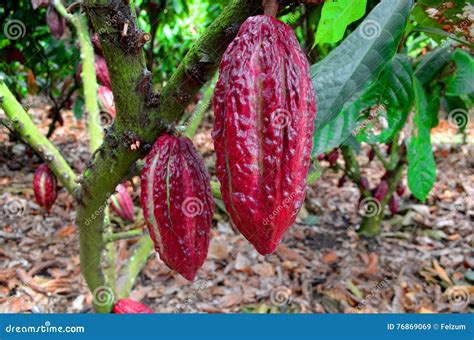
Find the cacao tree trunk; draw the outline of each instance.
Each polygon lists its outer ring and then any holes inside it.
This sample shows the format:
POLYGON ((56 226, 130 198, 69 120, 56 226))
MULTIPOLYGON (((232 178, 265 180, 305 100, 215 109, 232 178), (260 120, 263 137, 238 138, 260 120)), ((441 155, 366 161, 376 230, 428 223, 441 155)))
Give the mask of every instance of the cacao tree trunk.
POLYGON ((358 233, 362 236, 364 237, 371 238, 376 236, 380 234, 383 217, 384 213, 384 209, 382 208, 379 213, 378 213, 373 216, 365 216, 362 220, 358 233))

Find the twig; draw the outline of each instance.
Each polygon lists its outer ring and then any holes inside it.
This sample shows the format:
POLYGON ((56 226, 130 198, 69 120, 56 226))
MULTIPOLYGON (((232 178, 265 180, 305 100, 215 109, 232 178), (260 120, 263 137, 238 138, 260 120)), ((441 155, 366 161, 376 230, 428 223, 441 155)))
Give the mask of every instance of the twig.
POLYGON ((105 242, 108 243, 113 242, 121 240, 132 239, 138 237, 143 236, 144 231, 140 229, 135 229, 133 230, 111 234, 107 236, 106 235, 105 242))

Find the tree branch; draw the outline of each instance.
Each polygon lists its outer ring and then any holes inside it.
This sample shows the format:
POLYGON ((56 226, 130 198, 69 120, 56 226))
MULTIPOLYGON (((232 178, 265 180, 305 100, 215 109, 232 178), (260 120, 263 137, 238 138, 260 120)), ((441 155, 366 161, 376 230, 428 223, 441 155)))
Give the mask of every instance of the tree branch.
POLYGON ((16 132, 20 135, 22 139, 36 151, 55 174, 57 179, 64 185, 69 192, 73 195, 78 187, 75 174, 67 162, 63 157, 55 146, 41 133, 33 122, 28 114, 7 87, 2 78, 0 76, 0 104, 16 132))

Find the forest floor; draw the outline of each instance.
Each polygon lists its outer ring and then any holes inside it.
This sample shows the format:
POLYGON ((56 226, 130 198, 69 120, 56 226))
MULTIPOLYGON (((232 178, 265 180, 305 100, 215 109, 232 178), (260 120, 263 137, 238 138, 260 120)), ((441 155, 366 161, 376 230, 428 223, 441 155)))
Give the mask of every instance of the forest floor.
MULTIPOLYGON (((305 207, 274 255, 262 256, 233 228, 224 212, 216 208, 209 255, 195 282, 191 283, 171 272, 153 252, 136 282, 131 297, 148 305, 157 312, 210 313, 246 312, 305 313, 421 313, 474 312, 474 171, 474 145, 453 145, 434 143, 437 168, 437 181, 426 203, 421 203, 406 193, 402 198, 400 212, 393 216, 388 213, 384 221, 382 235, 373 240, 360 239, 356 231, 361 219, 358 213, 358 194, 354 185, 347 183, 339 189, 336 185, 341 174, 325 170, 321 179, 309 188, 305 207)), ((50 213, 46 212, 35 203, 32 186, 33 172, 40 162, 38 157, 29 153, 26 146, 9 140, 7 128, 0 127, 0 313, 34 312, 77 313, 91 312, 92 298, 80 273, 79 260, 79 246, 73 199, 63 187, 59 192, 58 198, 50 213)), ((67 110, 64 114, 65 124, 56 130, 51 139, 78 173, 83 170, 89 158, 83 120, 77 121, 67 110)), ((205 157, 206 164, 213 174, 215 160, 212 150, 211 123, 205 122, 193 140, 205 157)), ((136 216, 135 224, 128 224, 116 216, 111 216, 119 231, 145 227, 140 207, 138 179, 133 179, 136 216)), ((363 171, 373 186, 382 175, 382 167, 376 160, 368 165, 363 151, 359 157, 363 164, 363 171)), ((123 266, 137 240, 123 240, 116 243, 118 267, 123 266)), ((31 112, 38 126, 46 133, 49 122, 46 111, 32 107, 31 112)), ((433 140, 451 140, 454 133, 445 121, 433 134, 433 140)))

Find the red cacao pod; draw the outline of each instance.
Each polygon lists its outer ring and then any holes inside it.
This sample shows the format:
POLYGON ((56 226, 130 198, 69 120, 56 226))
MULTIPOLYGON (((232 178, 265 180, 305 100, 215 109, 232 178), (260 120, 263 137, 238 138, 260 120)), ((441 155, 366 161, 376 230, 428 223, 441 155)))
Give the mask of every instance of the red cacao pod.
POLYGON ((46 15, 46 18, 47 24, 51 33, 56 39, 60 39, 62 36, 64 32, 66 25, 65 18, 59 14, 53 4, 49 4, 46 15))
POLYGON ((216 173, 221 185, 222 196, 227 210, 235 226, 255 247, 260 254, 271 254, 281 241, 285 232, 294 221, 303 203, 312 146, 313 123, 316 111, 314 91, 311 82, 308 62, 290 26, 266 15, 259 15, 247 19, 242 25, 237 36, 227 49, 220 64, 220 76, 215 88, 214 102, 215 122, 212 134, 217 158, 216 173))
POLYGON ((326 159, 328 157, 324 154, 320 154, 317 158, 318 161, 320 162, 326 159))
POLYGON ((45 209, 49 211, 54 203, 57 197, 57 184, 56 177, 50 169, 46 164, 41 164, 36 170, 34 175, 33 186, 34 190, 35 198, 38 204, 45 209))
POLYGON ((156 249, 164 263, 170 268, 175 270, 191 282, 206 258, 210 239, 210 231, 213 214, 213 200, 210 185, 210 180, 205 168, 201 157, 188 138, 162 135, 155 143, 145 161, 141 179, 141 202, 148 227, 156 249))
POLYGON ((333 150, 328 154, 327 159, 330 164, 330 166, 335 166, 339 157, 339 151, 337 148, 333 150))
POLYGON ((97 77, 99 83, 111 89, 111 84, 108 70, 105 59, 101 56, 97 54, 95 54, 95 66, 97 77))
POLYGON ((134 222, 134 211, 133 202, 131 197, 125 185, 119 184, 116 188, 117 193, 112 196, 110 203, 111 207, 114 212, 125 220, 134 222))
POLYGON ((399 196, 402 196, 403 195, 405 191, 405 187, 403 183, 401 182, 403 181, 399 181, 397 185, 396 191, 399 196))
POLYGON ((48 0, 31 0, 31 2, 33 9, 41 8, 44 7, 48 7, 50 1, 48 0))
POLYGON ((369 162, 372 162, 376 155, 374 150, 372 149, 370 149, 367 155, 368 157, 369 162))
POLYGON ((115 305, 113 307, 113 313, 118 314, 152 314, 155 312, 148 307, 140 303, 128 298, 123 298, 125 299, 119 299, 115 305))
POLYGON ((379 200, 377 201, 382 201, 383 199, 386 195, 388 191, 388 183, 386 180, 382 180, 379 184, 375 189, 373 194, 375 199, 379 200))
POLYGON ((393 195, 390 200, 389 203, 389 207, 390 211, 392 214, 396 214, 397 213, 399 208, 399 204, 398 200, 395 195, 393 195))
POLYGON ((114 97, 112 91, 108 87, 100 85, 98 89, 98 98, 102 108, 110 114, 112 118, 115 118, 116 114, 114 99, 114 97))
POLYGON ((360 180, 360 185, 362 189, 368 191, 370 188, 369 183, 366 177, 361 177, 360 180))
POLYGON ((340 188, 341 187, 344 185, 347 179, 346 176, 342 176, 339 180, 337 186, 338 187, 340 188))
POLYGON ((92 44, 93 42, 94 50, 97 54, 102 56, 103 54, 101 45, 99 37, 97 33, 94 33, 91 38, 92 44))

